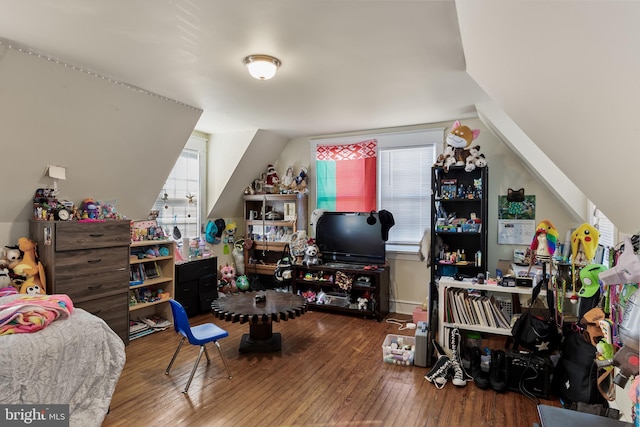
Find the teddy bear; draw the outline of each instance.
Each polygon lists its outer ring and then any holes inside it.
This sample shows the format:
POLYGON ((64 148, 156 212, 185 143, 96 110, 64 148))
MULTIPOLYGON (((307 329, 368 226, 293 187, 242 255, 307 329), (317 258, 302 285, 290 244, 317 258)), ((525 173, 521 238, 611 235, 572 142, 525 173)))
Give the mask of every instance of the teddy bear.
POLYGON ((319 247, 315 244, 309 244, 304 250, 304 254, 302 264, 308 267, 311 265, 317 265, 321 263, 318 256, 319 252, 319 247))
MULTIPOLYGON (((444 152, 436 161, 435 166, 441 166, 447 171, 452 166, 466 166, 470 151, 468 148, 480 133, 479 129, 472 129, 456 120, 454 123, 450 132, 446 138, 446 144, 444 152)), ((477 146, 478 151, 481 147, 477 146)))

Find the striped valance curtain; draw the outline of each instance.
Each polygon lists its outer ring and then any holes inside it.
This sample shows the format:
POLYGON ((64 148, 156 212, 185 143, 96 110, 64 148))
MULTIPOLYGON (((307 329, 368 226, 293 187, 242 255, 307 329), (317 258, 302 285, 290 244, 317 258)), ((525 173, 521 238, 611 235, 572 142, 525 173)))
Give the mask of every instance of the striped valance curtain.
POLYGON ((316 151, 317 193, 317 208, 331 211, 350 212, 365 212, 376 210, 376 177, 377 143, 376 138, 356 143, 343 145, 318 145, 316 151))

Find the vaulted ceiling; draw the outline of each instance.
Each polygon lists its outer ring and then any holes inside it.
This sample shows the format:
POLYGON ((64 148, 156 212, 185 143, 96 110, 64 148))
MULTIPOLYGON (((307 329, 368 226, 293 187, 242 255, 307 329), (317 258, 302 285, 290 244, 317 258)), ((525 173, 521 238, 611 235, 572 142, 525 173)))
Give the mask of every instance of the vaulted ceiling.
MULTIPOLYGON (((203 110, 195 130, 213 134, 263 129, 288 138, 454 120, 477 115, 476 104, 493 103, 557 166, 624 231, 633 232, 640 222, 640 199, 632 193, 638 182, 634 156, 640 152, 636 146, 640 61, 635 42, 640 39, 640 2, 623 2, 466 0, 448 1, 286 0, 59 0, 0 0, 0 38, 29 47, 39 53, 203 110), (275 79, 260 82, 249 77, 242 62, 244 56, 259 53, 272 54, 283 62, 275 79)), ((496 118, 491 125, 498 128, 506 125, 496 118)), ((517 152, 519 141, 511 141, 517 152)))

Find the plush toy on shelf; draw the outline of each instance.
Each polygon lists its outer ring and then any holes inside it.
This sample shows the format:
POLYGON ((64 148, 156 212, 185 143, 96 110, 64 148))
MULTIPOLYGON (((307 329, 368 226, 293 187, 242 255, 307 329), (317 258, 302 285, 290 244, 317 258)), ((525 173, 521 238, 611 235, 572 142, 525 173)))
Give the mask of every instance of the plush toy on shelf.
POLYGON ((315 244, 309 244, 305 249, 302 264, 308 267, 311 265, 318 265, 320 262, 318 255, 319 255, 319 247, 315 244))
POLYGON ((445 149, 443 154, 439 156, 434 165, 442 167, 447 171, 452 166, 465 166, 465 170, 469 172, 475 169, 478 164, 486 166, 486 160, 484 160, 484 156, 479 153, 480 145, 473 147, 476 159, 483 158, 477 164, 475 159, 470 163, 466 161, 471 154, 469 147, 478 136, 481 130, 477 129, 472 129, 456 120, 454 123, 450 132, 447 136, 445 149))

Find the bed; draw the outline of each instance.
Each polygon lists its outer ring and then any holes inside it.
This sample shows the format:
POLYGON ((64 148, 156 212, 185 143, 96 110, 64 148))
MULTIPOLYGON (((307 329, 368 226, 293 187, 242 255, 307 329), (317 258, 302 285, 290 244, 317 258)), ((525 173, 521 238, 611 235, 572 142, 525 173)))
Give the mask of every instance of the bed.
MULTIPOLYGON (((74 308, 68 318, 58 318, 37 332, 0 335, 0 402, 4 404, 69 404, 69 416, 70 426, 100 426, 108 412, 111 399, 125 362, 124 343, 116 333, 111 330, 103 320, 79 308, 74 308)), ((0 296, 0 307, 16 299, 21 295, 0 296)))

